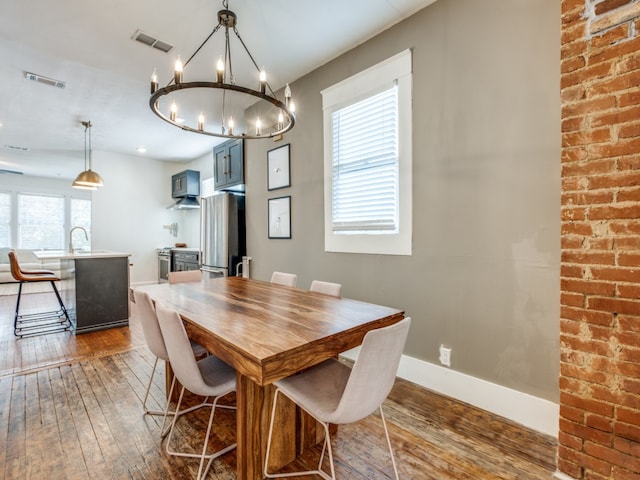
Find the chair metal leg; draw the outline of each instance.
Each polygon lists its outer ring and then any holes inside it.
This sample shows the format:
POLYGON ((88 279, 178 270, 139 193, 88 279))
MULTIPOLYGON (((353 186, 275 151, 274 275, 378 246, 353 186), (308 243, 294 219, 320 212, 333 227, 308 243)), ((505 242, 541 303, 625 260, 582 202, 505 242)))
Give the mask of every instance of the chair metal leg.
POLYGON ((200 458, 200 463, 198 473, 197 480, 202 480, 207 474, 213 460, 226 453, 236 448, 237 444, 235 443, 224 448, 210 455, 205 454, 208 443, 216 407, 223 408, 231 408, 227 406, 217 405, 219 397, 215 397, 213 403, 203 403, 182 411, 180 411, 180 406, 185 392, 185 388, 183 385, 176 408, 176 413, 173 418, 167 439, 166 447, 165 447, 167 454, 175 456, 194 458, 200 458), (178 418, 186 413, 206 406, 211 406, 211 412, 208 426, 204 442, 202 453, 198 454, 183 452, 179 452, 171 450, 170 446, 176 423, 178 418), (208 459, 207 467, 203 469, 205 459, 208 459))
POLYGON ((69 327, 71 327, 71 320, 69 316, 66 308, 63 302, 60 294, 56 286, 54 281, 50 281, 51 285, 59 303, 61 310, 66 318, 67 322, 69 323, 69 327))
POLYGON ((394 456, 386 423, 385 418, 383 413, 382 404, 379 408, 380 412, 382 421, 389 450, 393 466, 395 477, 396 480, 400 480, 399 479, 397 468, 394 456))
POLYGON ((328 424, 318 419, 307 411, 314 419, 323 425, 325 432, 325 439, 317 470, 306 471, 286 473, 268 473, 268 466, 273 430, 276 408, 279 394, 287 395, 279 389, 276 389, 274 396, 266 451, 265 455, 264 474, 265 478, 276 478, 293 477, 311 475, 318 475, 327 480, 336 480, 334 468, 329 429, 328 424), (327 446, 331 471, 331 476, 322 470, 322 465, 324 457, 324 453, 327 446))
POLYGON ((14 321, 14 335, 19 337, 18 330, 19 308, 20 304, 22 288, 23 286, 23 282, 19 282, 19 289, 16 304, 15 314, 14 321))
POLYGON ((26 314, 20 315, 19 311, 20 307, 22 290, 24 282, 20 282, 18 296, 16 303, 16 310, 14 320, 14 335, 20 337, 50 333, 71 330, 73 325, 69 315, 54 281, 50 281, 54 293, 59 303, 60 308, 54 311, 26 314))

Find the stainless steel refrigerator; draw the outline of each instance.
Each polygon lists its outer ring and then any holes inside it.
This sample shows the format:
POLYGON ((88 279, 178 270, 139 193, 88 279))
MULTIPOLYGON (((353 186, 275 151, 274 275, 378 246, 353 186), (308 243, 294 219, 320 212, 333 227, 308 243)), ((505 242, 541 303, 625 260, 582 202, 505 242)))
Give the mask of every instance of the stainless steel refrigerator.
POLYGON ((201 214, 201 269, 204 276, 214 277, 236 275, 237 265, 242 262, 242 257, 246 255, 245 195, 228 192, 220 192, 211 196, 202 198, 200 210, 201 214))

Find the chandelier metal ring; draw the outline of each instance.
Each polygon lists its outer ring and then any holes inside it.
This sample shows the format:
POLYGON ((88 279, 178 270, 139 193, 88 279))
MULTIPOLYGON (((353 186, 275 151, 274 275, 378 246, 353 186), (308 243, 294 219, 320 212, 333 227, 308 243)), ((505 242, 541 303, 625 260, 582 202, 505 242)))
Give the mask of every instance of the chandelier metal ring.
POLYGON ((196 82, 185 82, 177 84, 172 84, 159 89, 150 97, 149 104, 152 111, 160 118, 170 124, 187 131, 211 136, 227 138, 233 138, 256 139, 276 137, 283 134, 292 129, 295 124, 295 116, 284 103, 276 98, 256 90, 237 85, 224 83, 198 81, 196 82), (265 100, 281 110, 285 115, 288 121, 281 129, 261 135, 252 135, 244 132, 240 134, 218 133, 205 130, 200 130, 170 119, 169 117, 163 114, 159 107, 158 103, 160 98, 178 90, 185 89, 194 89, 197 88, 208 88, 230 90, 250 95, 265 100))

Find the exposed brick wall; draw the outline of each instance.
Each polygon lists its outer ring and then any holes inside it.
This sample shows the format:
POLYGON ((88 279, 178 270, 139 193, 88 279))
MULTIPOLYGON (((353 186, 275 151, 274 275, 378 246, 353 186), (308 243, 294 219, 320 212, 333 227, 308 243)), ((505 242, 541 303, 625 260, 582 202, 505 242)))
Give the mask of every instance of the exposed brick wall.
POLYGON ((558 471, 575 479, 595 479, 640 480, 640 0, 562 0, 561 92, 562 104, 562 204, 560 424, 559 428, 558 471))

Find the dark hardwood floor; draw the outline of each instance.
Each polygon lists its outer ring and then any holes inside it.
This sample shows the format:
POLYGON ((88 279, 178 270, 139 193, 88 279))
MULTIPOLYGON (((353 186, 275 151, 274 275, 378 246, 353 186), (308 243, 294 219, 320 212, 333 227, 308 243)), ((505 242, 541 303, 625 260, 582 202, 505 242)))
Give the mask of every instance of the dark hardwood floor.
MULTIPOLYGON (((142 415, 141 402, 154 360, 144 343, 142 332, 133 316, 130 327, 76 336, 65 332, 17 340, 11 331, 16 296, 0 296, 0 479, 191 479, 196 477, 197 460, 167 456, 159 439, 160 418, 142 415)), ((434 393, 399 379, 384 406, 401 479, 551 479, 555 468, 555 439, 523 428, 497 416, 434 393)), ((338 479, 346 480, 393 479, 379 416, 373 415, 361 422, 340 427, 333 440, 338 479)), ((192 448, 201 443, 208 418, 205 410, 181 419, 178 439, 184 448, 192 448)), ((217 424, 213 447, 231 443, 235 436, 235 414, 231 411, 216 411, 217 424)), ((235 453, 231 452, 213 463, 208 479, 235 479, 235 453)), ((25 296, 25 308, 46 308, 51 299, 46 293, 25 296)), ((158 375, 152 389, 152 404, 161 405, 164 389, 163 377, 158 375)), ((315 448, 288 468, 311 467, 320 451, 315 448)))

